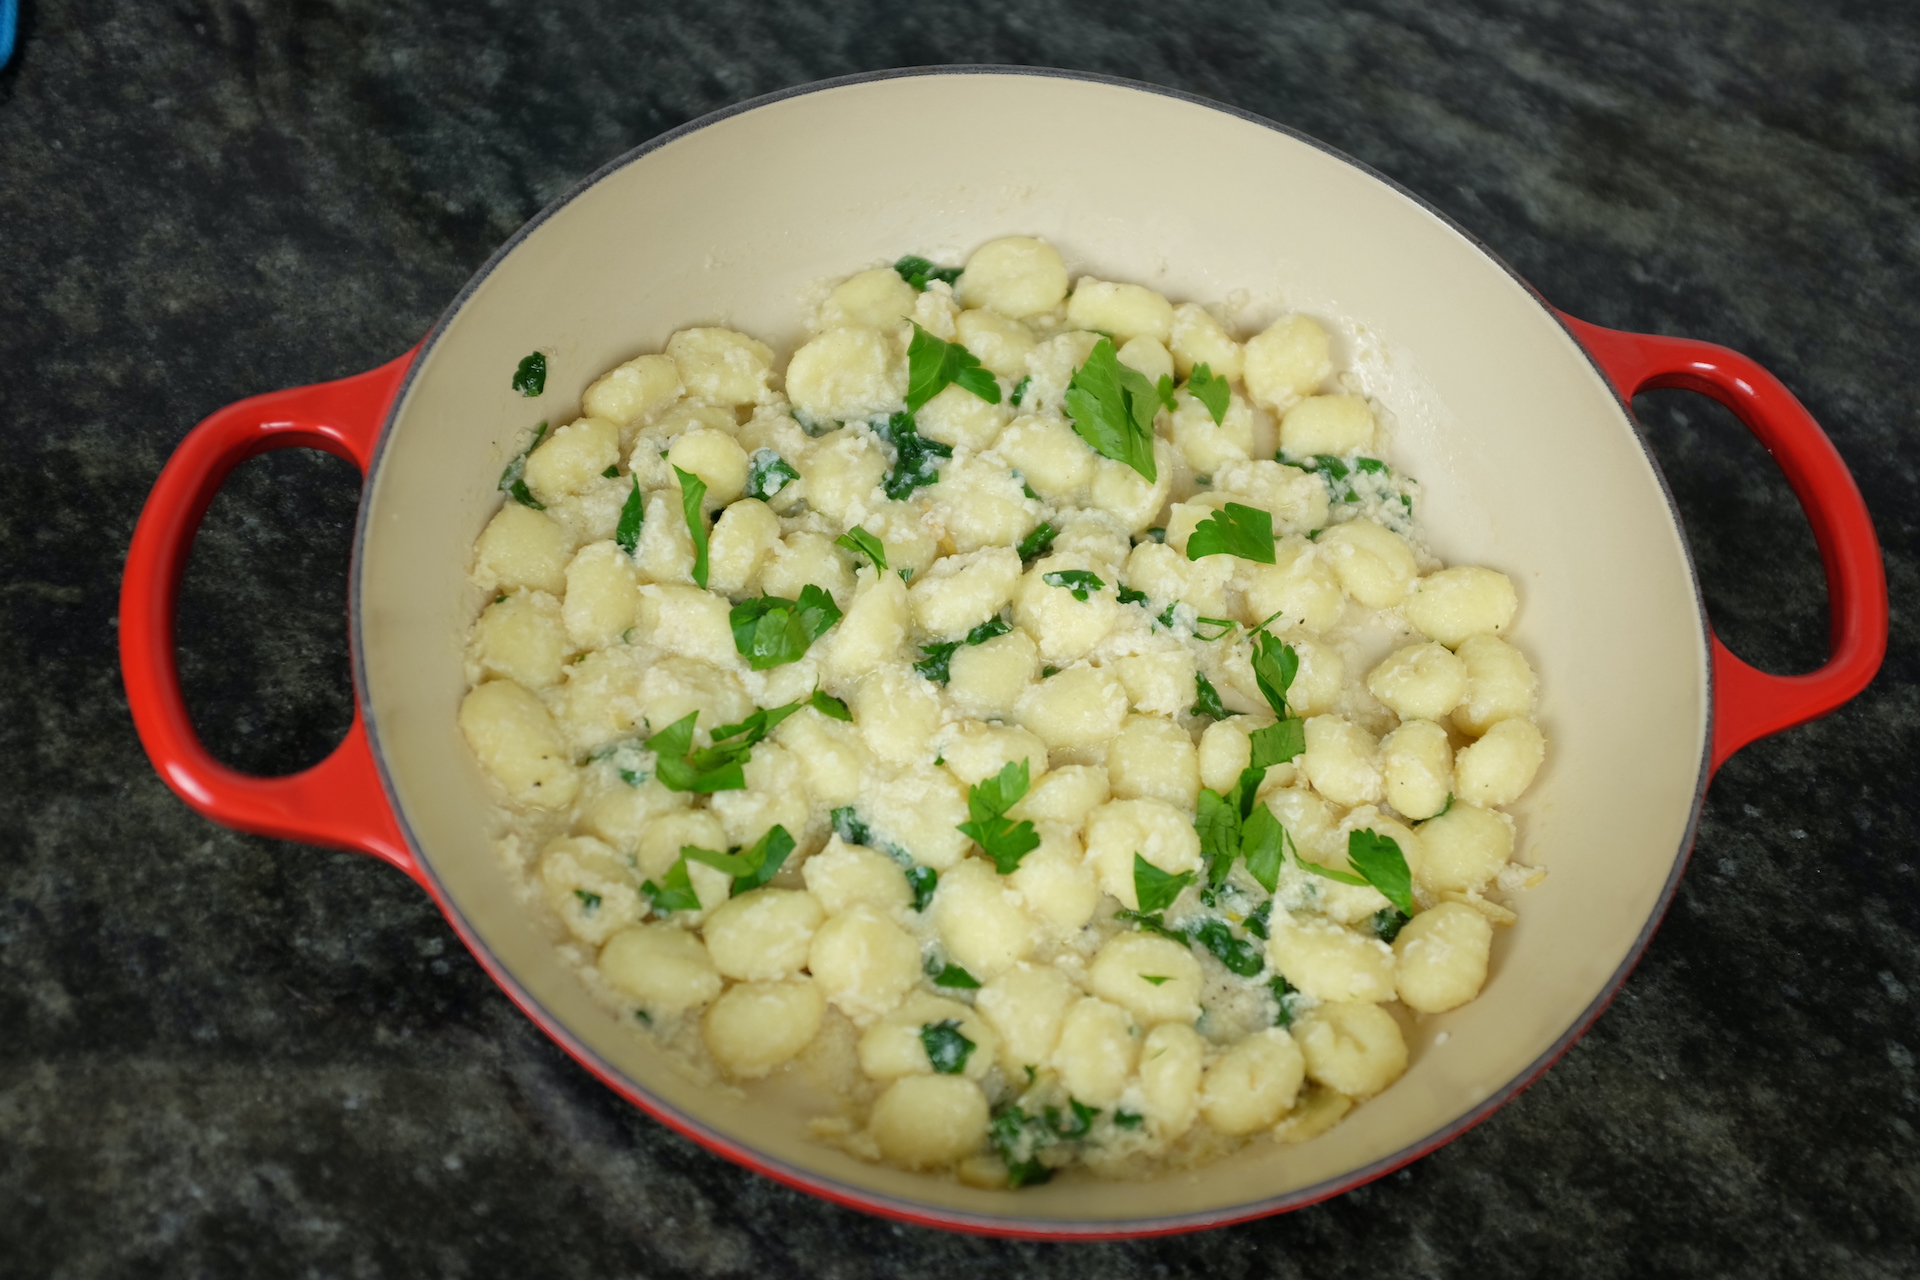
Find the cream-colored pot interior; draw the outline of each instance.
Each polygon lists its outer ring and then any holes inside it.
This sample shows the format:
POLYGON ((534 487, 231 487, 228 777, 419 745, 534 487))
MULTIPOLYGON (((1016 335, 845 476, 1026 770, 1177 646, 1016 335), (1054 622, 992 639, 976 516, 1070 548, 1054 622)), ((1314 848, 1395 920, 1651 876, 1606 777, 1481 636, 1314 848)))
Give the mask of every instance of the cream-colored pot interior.
POLYGON ((1024 1219, 1029 1228, 1118 1229, 1226 1216, 1377 1169, 1472 1117, 1563 1044, 1638 951, 1691 835, 1709 722, 1706 635, 1685 547, 1658 475, 1615 398, 1575 343, 1519 281, 1433 212, 1351 163, 1265 124, 1172 95, 1062 76, 953 72, 866 80, 783 97, 694 128, 622 161, 532 225, 480 275, 434 335, 396 409, 365 499, 354 603, 361 695, 392 796, 418 854, 470 934, 583 1051, 662 1107, 807 1179, 953 1221, 1024 1219), (1329 323, 1394 418, 1387 456, 1425 485, 1419 513, 1445 561, 1493 565, 1514 577, 1523 605, 1512 637, 1540 671, 1550 763, 1519 806, 1522 858, 1549 870, 1496 941, 1493 977, 1477 1002, 1418 1026, 1406 1077, 1324 1137, 1293 1148, 1259 1142, 1233 1159, 1152 1183, 1112 1185, 1069 1179, 1011 1195, 866 1165, 804 1139, 805 1107, 762 1090, 743 1100, 690 1084, 590 1000, 512 893, 489 843, 488 798, 456 725, 462 637, 481 603, 465 581, 470 545, 501 499, 494 486, 511 442, 538 418, 569 421, 589 380, 690 324, 727 323, 774 343, 784 363, 817 283, 912 252, 955 263, 981 241, 1012 232, 1050 239, 1074 271, 1150 285, 1177 301, 1247 298, 1242 335, 1295 308, 1329 323), (517 360, 537 347, 549 354, 546 396, 526 401, 508 387, 517 360))

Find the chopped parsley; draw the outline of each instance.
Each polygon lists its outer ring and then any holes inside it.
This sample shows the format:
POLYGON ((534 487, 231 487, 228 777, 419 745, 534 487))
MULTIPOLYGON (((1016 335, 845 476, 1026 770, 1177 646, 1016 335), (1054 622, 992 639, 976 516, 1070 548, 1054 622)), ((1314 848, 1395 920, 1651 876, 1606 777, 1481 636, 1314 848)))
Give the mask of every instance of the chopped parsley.
POLYGON ((1411 917, 1397 908, 1389 907, 1381 910, 1370 917, 1369 924, 1374 933, 1381 941, 1392 944, 1411 917))
POLYGON ((1233 620, 1207 617, 1197 617, 1193 628, 1195 637, 1207 643, 1221 639, 1235 629, 1239 624, 1233 620), (1210 630, 1211 634, 1203 634, 1202 627, 1210 630))
POLYGON ((682 849, 682 856, 676 860, 658 884, 650 879, 643 882, 642 888, 656 914, 666 916, 678 911, 697 910, 702 905, 690 882, 686 855, 691 846, 682 849))
POLYGON ((701 503, 707 488, 703 480, 675 465, 673 469, 680 482, 683 514, 695 552, 691 575, 695 583, 705 590, 708 583, 709 559, 709 533, 706 521, 702 518, 701 503))
POLYGON ((1040 845, 1040 838, 1030 821, 1015 822, 1006 817, 1007 811, 1026 795, 1030 784, 1029 763, 1024 759, 1005 763, 999 774, 970 787, 968 798, 969 821, 956 828, 975 841, 993 862, 1000 875, 1011 875, 1025 855, 1040 845))
POLYGON ((1117 1108, 1113 1116, 1113 1121, 1116 1126, 1130 1130, 1138 1129, 1142 1125, 1144 1118, 1141 1114, 1117 1108))
POLYGON ((1145 592, 1136 590, 1120 582, 1117 586, 1117 599, 1120 604, 1144 604, 1148 602, 1149 598, 1145 592))
POLYGON ((1027 534, 1018 545, 1017 552, 1023 561, 1031 560, 1046 555, 1050 550, 1059 532, 1052 524, 1043 521, 1027 534))
POLYGON ((1043 667, 1041 674, 1042 679, 1049 678, 1059 673, 1060 668, 1056 666, 1048 665, 1043 667))
POLYGON ((849 709, 844 701, 821 690, 816 689, 808 700, 808 705, 828 718, 850 723, 851 717, 849 709))
POLYGON ((1184 943, 1188 941, 1185 934, 1170 927, 1166 924, 1160 912, 1145 912, 1123 909, 1115 913, 1115 919, 1131 922, 1142 930, 1160 935, 1176 942, 1184 943))
POLYGON ((1267 985, 1276 1006, 1274 1025, 1285 1028, 1290 1026, 1294 1020, 1299 1000, 1299 993, 1281 974, 1276 973, 1271 976, 1267 985))
POLYGON ((997 616, 972 628, 963 639, 939 642, 922 647, 923 658, 914 664, 914 671, 935 683, 946 684, 950 678, 950 665, 952 657, 961 647, 976 645, 1011 631, 1012 625, 1004 616, 997 616))
POLYGON ((1217 426, 1223 424, 1225 415, 1230 403, 1230 386, 1227 379, 1217 377, 1212 373, 1209 364, 1202 362, 1194 367, 1185 386, 1185 390, 1205 407, 1217 426))
POLYGON ((1297 719, 1264 728, 1250 735, 1250 760, 1233 787, 1224 794, 1202 789, 1197 796, 1195 825, 1207 866, 1209 886, 1223 885, 1235 858, 1244 858, 1250 875, 1270 893, 1276 888, 1288 836, 1269 808, 1256 802, 1257 791, 1269 766, 1291 760, 1305 748, 1297 719))
POLYGON ((1196 691, 1196 702, 1190 709, 1190 714, 1210 716, 1218 720, 1227 718, 1229 714, 1224 706, 1216 689, 1207 676, 1196 671, 1195 675, 1196 691))
POLYGON ((1060 1138, 1066 1140, 1077 1140, 1085 1137, 1091 1130, 1093 1122, 1101 1112, 1097 1109, 1069 1097, 1069 1110, 1065 1115, 1057 1108, 1050 1106, 1044 1108, 1042 1113, 1048 1126, 1060 1138))
POLYGON ((527 460, 532 451, 540 445, 547 431, 548 423, 542 420, 538 425, 530 441, 507 465, 501 475, 497 487, 501 491, 506 492, 522 505, 535 510, 546 510, 543 504, 533 497, 524 480, 524 476, 527 460))
POLYGON ((936 280, 951 284, 957 281, 962 271, 959 267, 940 267, 923 257, 910 254, 902 257, 893 265, 893 269, 901 278, 918 291, 924 291, 929 283, 936 280))
POLYGON ((1087 570, 1064 570, 1044 573, 1041 579, 1048 585, 1068 590, 1077 602, 1088 602, 1090 592, 1102 589, 1105 584, 1098 576, 1087 570))
POLYGON ((547 361, 543 353, 535 351, 519 361, 512 379, 512 389, 529 398, 538 397, 543 393, 547 374, 547 361))
POLYGON ((1133 873, 1139 912, 1143 914, 1160 913, 1173 904, 1183 889, 1194 881, 1194 873, 1190 871, 1174 874, 1163 871, 1136 852, 1134 856, 1133 873))
POLYGON ((831 810, 830 819, 834 832, 844 843, 872 848, 889 856, 901 867, 913 895, 912 908, 917 912, 923 911, 931 901, 937 887, 938 875, 934 869, 917 864, 908 852, 886 842, 875 840, 869 827, 860 818, 852 805, 831 810))
POLYGON ((623 504, 615 532, 615 541, 630 557, 635 555, 644 522, 644 496, 635 477, 630 493, 623 504))
POLYGON ((768 829, 757 842, 739 855, 747 868, 744 873, 737 873, 732 889, 732 895, 738 895, 768 883, 780 869, 795 847, 796 842, 783 826, 776 824, 768 829))
POLYGON ((1210 555, 1228 554, 1263 564, 1275 564, 1275 554, 1271 514, 1264 510, 1229 501, 1196 527, 1190 535, 1186 555, 1191 562, 1210 555))
POLYGON ((596 913, 603 900, 602 895, 591 891, 575 888, 572 893, 581 902, 583 913, 590 915, 596 913))
POLYGON ((1016 407, 1021 407, 1030 388, 1032 380, 1030 376, 1025 376, 1014 386, 1010 398, 1011 404, 1016 407))
POLYGON ((925 971, 933 985, 954 989, 977 989, 983 984, 963 968, 950 962, 943 964, 930 957, 925 966, 925 971))
POLYGON ((1190 931, 1190 935, 1231 972, 1242 977, 1256 977, 1266 966, 1263 948, 1235 936, 1226 920, 1210 916, 1190 931))
POLYGON ((860 526, 856 526, 835 540, 835 545, 846 548, 857 556, 863 556, 870 560, 878 571, 885 572, 888 568, 884 546, 881 540, 860 526))
POLYGON ((617 465, 610 464, 602 473, 603 478, 619 478, 619 473, 617 465))
POLYGON ((1349 833, 1347 854, 1350 871, 1342 871, 1306 861, 1294 845, 1295 860, 1303 870, 1330 880, 1351 885, 1370 885, 1383 894, 1402 913, 1411 916, 1415 910, 1411 889, 1411 875, 1403 853, 1394 839, 1369 830, 1356 830, 1349 833))
POLYGON ((750 668, 758 672, 799 660, 819 637, 841 619, 842 613, 828 593, 816 584, 804 585, 797 601, 775 596, 765 596, 744 600, 730 608, 729 620, 738 653, 747 659, 750 668))
POLYGON ((1251 663, 1258 687, 1277 717, 1284 719, 1291 717, 1287 702, 1288 691, 1298 673, 1299 657, 1293 648, 1264 630, 1258 630, 1254 637, 1254 650, 1251 663))
POLYGON ((650 736, 645 745, 657 754, 656 776, 664 787, 677 791, 699 793, 746 789, 743 768, 755 739, 698 749, 692 747, 697 710, 650 736))
POLYGON ((919 1037, 935 1073, 954 1075, 962 1072, 975 1044, 961 1033, 958 1019, 946 1019, 922 1025, 919 1037))
POLYGON ((762 501, 768 501, 793 481, 799 479, 798 472, 772 448, 756 449, 750 457, 746 496, 762 501))
POLYGON ((937 483, 939 476, 937 460, 952 458, 951 446, 920 436, 912 413, 906 410, 874 423, 872 429, 894 452, 896 461, 883 482, 883 492, 892 500, 904 500, 917 488, 937 483))
POLYGON ((1261 903, 1259 907, 1243 921, 1243 927, 1249 935, 1265 940, 1270 937, 1270 920, 1274 903, 1270 897, 1261 903))
POLYGON ((909 411, 917 411, 949 385, 957 385, 989 404, 1000 404, 1001 394, 998 382, 963 345, 945 341, 927 331, 915 322, 908 352, 909 382, 906 404, 909 411))
POLYGON ((1129 466, 1149 482, 1157 481, 1153 421, 1161 403, 1155 387, 1140 373, 1118 362, 1111 339, 1102 338, 1073 378, 1065 395, 1065 407, 1076 431, 1098 454, 1129 466))
POLYGON ((1139 974, 1140 979, 1145 982, 1156 987, 1161 985, 1170 980, 1170 975, 1159 975, 1139 974))
POLYGON ((988 1135, 991 1144, 1007 1166, 1009 1189, 1046 1183, 1051 1177, 1053 1171, 1039 1160, 1038 1152, 1055 1140, 1055 1136, 1040 1116, 1028 1116, 1017 1103, 1009 1103, 997 1110, 990 1121, 988 1135))

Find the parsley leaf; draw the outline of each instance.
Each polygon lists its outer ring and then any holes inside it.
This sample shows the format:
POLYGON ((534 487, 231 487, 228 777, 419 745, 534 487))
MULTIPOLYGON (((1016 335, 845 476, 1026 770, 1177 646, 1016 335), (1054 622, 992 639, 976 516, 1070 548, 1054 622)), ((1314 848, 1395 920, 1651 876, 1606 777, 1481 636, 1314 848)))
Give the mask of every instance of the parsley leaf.
POLYGON ((1140 373, 1118 362, 1111 339, 1102 338, 1070 382, 1064 405, 1077 433, 1099 454, 1129 466, 1149 482, 1157 481, 1153 423, 1160 402, 1154 386, 1140 373))
POLYGON ((976 1046, 960 1032, 958 1019, 946 1019, 921 1026, 919 1037, 933 1070, 940 1074, 960 1074, 964 1069, 966 1061, 976 1046))
POLYGON ((1018 545, 1017 552, 1023 561, 1031 560, 1046 555, 1050 550, 1059 532, 1050 522, 1042 522, 1026 535, 1018 545))
POLYGON ((1263 771, 1271 765, 1290 761, 1304 752, 1304 720, 1292 718, 1255 731, 1249 735, 1252 752, 1250 766, 1263 771))
POLYGON ((1174 385, 1171 375, 1161 375, 1155 386, 1155 393, 1162 406, 1170 412, 1174 410, 1177 403, 1174 392, 1174 385))
POLYGON ((619 478, 618 466, 615 464, 611 464, 601 473, 603 478, 619 478))
POLYGON ((708 486, 698 477, 674 465, 673 469, 680 482, 683 513, 695 551, 695 557, 691 572, 694 582, 703 589, 707 588, 709 563, 708 527, 700 505, 708 486))
POLYGON ((1039 1160, 1038 1152, 1055 1140, 1055 1136, 1038 1116, 1030 1117, 1016 1104, 1009 1103, 995 1112, 989 1125, 989 1140, 1008 1168, 1008 1189, 1045 1183, 1052 1177, 1052 1170, 1039 1160))
POLYGON ((1192 883, 1195 877, 1191 870, 1176 875, 1162 871, 1137 852, 1134 856, 1133 873, 1139 912, 1146 914, 1158 913, 1171 906, 1185 887, 1192 883))
POLYGON ((1254 977, 1266 967, 1263 949, 1243 939, 1236 938, 1227 922, 1217 917, 1209 917, 1192 930, 1191 935, 1231 972, 1242 977, 1254 977))
POLYGON ((635 477, 631 490, 622 507, 615 533, 615 541, 630 557, 635 554, 644 522, 644 497, 635 477))
POLYGON ((1139 974, 1138 976, 1144 981, 1153 986, 1159 986, 1170 980, 1170 975, 1159 975, 1139 974))
POLYGON ((1044 573, 1041 578, 1046 584, 1070 591, 1076 601, 1085 602, 1089 599, 1089 592, 1104 588, 1104 581, 1088 570, 1064 570, 1044 573))
POLYGON ((697 710, 650 736, 645 744, 657 754, 656 775, 662 785, 671 790, 698 793, 746 789, 742 766, 749 757, 752 742, 745 742, 694 750, 692 746, 697 710))
POLYGON ((931 902, 937 887, 938 875, 937 871, 930 867, 914 864, 903 866, 904 874, 913 895, 912 908, 915 912, 923 912, 931 902))
POLYGON ((1040 845, 1040 838, 1030 821, 1013 822, 1005 816, 1008 810, 1027 794, 1030 783, 1028 762, 1024 759, 1005 763, 999 774, 970 787, 968 796, 969 822, 958 825, 958 830, 975 841, 993 862, 999 874, 1007 875, 1016 870, 1022 858, 1040 845))
POLYGON ((1285 844, 1288 839, 1283 826, 1266 805, 1256 803, 1241 830, 1241 849, 1248 872, 1254 880, 1270 893, 1275 891, 1285 856, 1285 844))
POLYGON ((1159 912, 1148 913, 1123 909, 1115 913, 1115 919, 1123 920, 1133 923, 1143 930, 1154 933, 1174 941, 1183 943, 1188 940, 1185 934, 1168 927, 1159 912))
POLYGON ((536 351, 519 361, 512 379, 512 389, 529 398, 538 397, 543 393, 547 374, 547 362, 543 353, 536 351))
POLYGON ((895 451, 895 464, 883 482, 883 491, 888 498, 898 501, 907 498, 914 489, 935 483, 940 479, 936 460, 952 458, 951 446, 920 436, 912 412, 900 412, 883 421, 874 422, 872 429, 877 436, 895 451))
POLYGON ((1275 973, 1269 980, 1267 985, 1276 1005, 1274 1025, 1285 1028, 1292 1024, 1299 1001, 1299 993, 1282 975, 1275 973))
POLYGON ((1217 426, 1223 424, 1225 415, 1230 403, 1230 385, 1227 379, 1215 376, 1206 362, 1194 366, 1184 389, 1205 407, 1217 426))
POLYGON ((741 722, 716 728, 711 735, 716 743, 737 737, 743 738, 743 745, 748 748, 758 744, 782 722, 801 708, 805 703, 797 701, 779 707, 768 709, 757 709, 741 722))
POLYGON ((716 851, 685 845, 682 850, 682 858, 702 863, 721 871, 731 877, 737 877, 749 874, 753 868, 751 863, 744 857, 736 853, 723 854, 716 851))
POLYGON ((955 989, 977 989, 983 984, 964 969, 950 962, 943 965, 929 957, 924 969, 933 985, 955 989))
POLYGON ((914 664, 914 670, 923 677, 943 685, 950 680, 950 661, 960 647, 980 644, 988 640, 1011 631, 1011 624, 1004 616, 997 616, 973 627, 962 640, 937 642, 922 647, 923 659, 914 664))
POLYGON ((602 895, 591 891, 577 888, 573 890, 574 896, 581 902, 583 913, 590 915, 596 913, 603 900, 602 895))
POLYGON ((1120 604, 1146 604, 1149 598, 1145 592, 1136 590, 1120 582, 1117 586, 1117 599, 1120 604))
POLYGON ((1043 1115, 1048 1126, 1061 1138, 1067 1140, 1077 1140, 1085 1137, 1091 1130, 1093 1121, 1100 1115, 1099 1110, 1069 1097, 1069 1109, 1070 1119, 1064 1121, 1060 1109, 1050 1106, 1043 1108, 1043 1115))
POLYGON ((1209 884, 1216 886, 1224 882, 1233 861, 1240 854, 1243 822, 1237 798, 1224 795, 1202 788, 1197 795, 1195 826, 1200 839, 1201 853, 1207 863, 1209 884))
POLYGON ((907 852, 883 841, 875 840, 870 829, 850 805, 831 810, 830 821, 834 832, 844 843, 865 846, 887 854, 900 866, 913 894, 913 910, 922 912, 931 901, 937 887, 938 875, 934 869, 917 864, 907 852))
POLYGON ((1294 649, 1268 632, 1263 630, 1255 632, 1252 665, 1258 687, 1278 718, 1285 720, 1291 715, 1287 705, 1287 693, 1299 670, 1299 657, 1294 649))
POLYGON ((748 497, 763 501, 770 499, 799 477, 798 472, 772 448, 762 448, 754 451, 749 460, 749 473, 745 492, 748 497))
POLYGON ((816 689, 808 700, 808 705, 829 718, 849 723, 851 718, 849 709, 844 701, 821 690, 816 689))
POLYGON ((1265 940, 1270 936, 1270 919, 1274 904, 1270 897, 1260 905, 1244 922, 1243 926, 1249 935, 1265 940))
POLYGON ((905 281, 918 291, 924 291, 929 283, 936 280, 951 284, 955 283, 963 270, 958 267, 940 267, 923 257, 909 254, 902 257, 893 265, 893 269, 905 281))
POLYGON ((1292 849, 1296 864, 1303 870, 1326 879, 1354 886, 1365 886, 1368 882, 1364 876, 1348 871, 1343 871, 1305 860, 1301 854, 1297 843, 1293 841, 1290 835, 1284 835, 1285 841, 1292 849))
POLYGON ((510 494, 515 501, 534 510, 545 510, 544 504, 535 499, 523 480, 527 460, 532 451, 540 445, 546 433, 548 424, 543 420, 538 425, 532 438, 524 449, 511 460, 503 471, 497 486, 499 490, 510 494))
POLYGON ((835 545, 846 548, 857 556, 864 556, 870 560, 878 571, 885 572, 888 568, 884 546, 881 540, 860 526, 856 526, 835 540, 835 545))
POLYGON ((1011 404, 1016 407, 1022 406, 1026 395, 1031 386, 1031 376, 1025 376, 1014 386, 1010 398, 1011 404))
POLYGON ((1118 1127, 1130 1130, 1138 1129, 1142 1124, 1145 1118, 1142 1114, 1128 1111, 1123 1109, 1119 1109, 1114 1112, 1113 1121, 1118 1127))
POLYGON ((1195 675, 1196 691, 1196 702, 1190 709, 1190 714, 1211 716, 1216 719, 1226 719, 1229 714, 1223 704, 1215 687, 1205 675, 1196 671, 1195 675))
POLYGON ((762 886, 769 882, 780 869, 795 847, 796 842, 783 826, 776 824, 768 829, 757 842, 740 855, 750 869, 743 875, 737 875, 731 891, 734 896, 762 886))
POLYGON ((751 669, 759 671, 793 662, 803 657, 809 647, 843 616, 828 592, 814 584, 803 586, 798 602, 771 595, 741 601, 730 609, 729 620, 738 653, 747 659, 751 669))
POLYGON ((1262 564, 1275 564, 1275 554, 1271 514, 1265 510, 1229 502, 1196 527, 1190 536, 1186 555, 1191 562, 1210 555, 1229 554, 1262 564))
POLYGON ((676 911, 697 910, 701 904, 691 885, 684 849, 682 856, 677 859, 662 878, 662 883, 657 885, 650 879, 643 883, 642 888, 656 914, 666 916, 676 911))
POLYGON ((1392 944, 1411 917, 1393 906, 1375 913, 1369 920, 1370 926, 1375 934, 1381 941, 1392 944))
POLYGON ((1411 916, 1415 910, 1411 889, 1410 869, 1396 840, 1369 830, 1356 830, 1349 833, 1348 860, 1351 866, 1404 913, 1411 916))
POLYGON ((909 411, 916 411, 951 384, 956 384, 989 404, 1000 404, 1001 394, 998 382, 962 344, 945 342, 914 322, 908 353, 909 383, 906 404, 909 411))
POLYGON ((1239 625, 1234 620, 1206 617, 1197 617, 1193 628, 1195 637, 1205 642, 1217 641, 1235 629, 1239 625), (1202 627, 1211 629, 1212 634, 1203 634, 1202 627))

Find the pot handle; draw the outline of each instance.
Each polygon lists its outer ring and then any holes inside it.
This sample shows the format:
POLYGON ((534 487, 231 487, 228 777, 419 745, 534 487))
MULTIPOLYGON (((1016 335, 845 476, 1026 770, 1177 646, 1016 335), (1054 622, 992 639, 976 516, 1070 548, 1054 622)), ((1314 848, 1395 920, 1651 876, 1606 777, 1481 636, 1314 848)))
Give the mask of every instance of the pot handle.
POLYGON ((1630 410, 1632 396, 1643 390, 1677 388, 1705 394, 1729 408, 1769 451, 1789 482, 1809 519, 1823 562, 1831 614, 1830 656, 1826 664, 1808 675, 1780 676, 1765 673, 1737 658, 1716 636, 1710 637, 1714 694, 1711 768, 1715 770, 1737 750, 1758 739, 1828 713, 1864 690, 1882 663, 1888 636, 1888 601, 1881 551, 1863 499, 1842 457, 1805 408, 1779 380, 1743 354, 1706 342, 1611 330, 1556 312, 1560 320, 1592 357, 1630 410))
POLYGON ((340 745, 321 763, 291 776, 261 779, 220 765, 204 748, 193 729, 179 683, 174 650, 175 601, 194 537, 215 494, 235 465, 258 454, 285 447, 318 448, 349 461, 365 476, 389 407, 417 349, 358 376, 251 397, 219 409, 188 433, 161 471, 136 524, 123 579, 119 625, 121 660, 129 707, 143 745, 162 778, 188 805, 219 823, 251 833, 374 854, 418 879, 418 869, 387 802, 356 701, 353 724, 340 745))

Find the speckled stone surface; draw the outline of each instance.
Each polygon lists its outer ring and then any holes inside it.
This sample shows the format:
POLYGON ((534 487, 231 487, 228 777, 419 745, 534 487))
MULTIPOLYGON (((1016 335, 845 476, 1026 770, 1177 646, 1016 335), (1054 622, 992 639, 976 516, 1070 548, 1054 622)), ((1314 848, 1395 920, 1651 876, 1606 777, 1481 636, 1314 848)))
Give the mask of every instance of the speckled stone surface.
MULTIPOLYGON (((1910 6, 1735 0, 1689 6, 1543 0, 1262 4, 1201 0, 661 5, 187 0, 148 6, 27 0, 18 59, 0 78, 0 729, 0 1272, 10 1276, 1209 1276, 1911 1276, 1920 1273, 1920 888, 1916 882, 1916 471, 1920 451, 1920 16, 1910 6), (1889 661, 1871 690, 1836 716, 1743 751, 1717 778, 1680 898, 1617 1002, 1545 1079, 1461 1140, 1373 1186, 1290 1216, 1183 1239, 1071 1247, 995 1242, 896 1226, 798 1195, 702 1153, 596 1085, 509 1006, 411 883, 373 860, 231 834, 196 817, 157 780, 135 740, 115 664, 117 575, 138 507, 168 452, 195 420, 242 395, 359 371, 405 350, 501 239, 582 175, 659 131, 757 93, 866 68, 966 61, 1048 64, 1125 75, 1201 93, 1303 129, 1379 168, 1456 217, 1561 306, 1600 323, 1718 340, 1760 358, 1810 406, 1856 471, 1885 543, 1895 613, 1889 661)), ((243 466, 214 505, 183 592, 182 662, 198 725, 224 759, 281 772, 318 760, 349 722, 342 601, 357 479, 337 460, 287 452, 243 466)), ((1638 406, 1692 536, 1713 618, 1736 651, 1776 671, 1816 665, 1827 634, 1818 556, 1787 487, 1732 418, 1699 398, 1662 392, 1638 406)))

